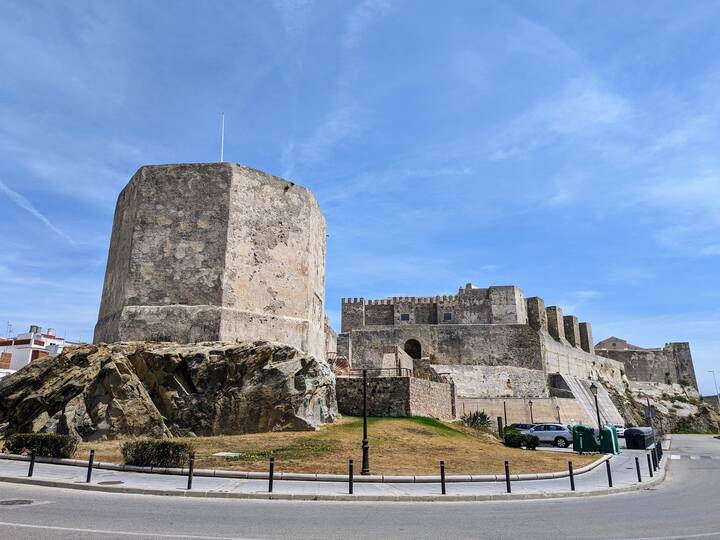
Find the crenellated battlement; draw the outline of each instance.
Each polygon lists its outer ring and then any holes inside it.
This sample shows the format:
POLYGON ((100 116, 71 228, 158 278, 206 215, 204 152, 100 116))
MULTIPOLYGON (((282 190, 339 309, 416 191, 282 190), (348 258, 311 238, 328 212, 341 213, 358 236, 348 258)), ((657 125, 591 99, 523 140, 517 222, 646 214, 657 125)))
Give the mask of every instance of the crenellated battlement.
POLYGON ((362 298, 342 298, 341 300, 342 304, 363 304, 365 303, 365 299, 361 297, 362 298))

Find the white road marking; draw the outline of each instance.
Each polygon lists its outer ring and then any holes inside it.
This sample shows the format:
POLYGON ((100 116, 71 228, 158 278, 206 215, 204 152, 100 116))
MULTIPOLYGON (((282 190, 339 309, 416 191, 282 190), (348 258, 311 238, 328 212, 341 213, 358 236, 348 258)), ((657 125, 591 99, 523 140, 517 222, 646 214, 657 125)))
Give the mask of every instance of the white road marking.
POLYGON ((136 532, 111 530, 73 528, 53 526, 48 526, 6 522, 0 522, 0 526, 29 529, 34 529, 60 531, 107 535, 118 535, 134 537, 149 537, 179 539, 216 540, 261 540, 247 537, 232 537, 210 536, 184 535, 163 534, 151 532, 136 532))
POLYGON ((610 540, 679 540, 691 538, 706 538, 715 536, 716 537, 720 537, 720 531, 715 532, 692 534, 684 534, 680 536, 669 536, 647 537, 639 537, 617 538, 610 540))
POLYGON ((689 456, 690 460, 698 460, 701 458, 698 456, 689 456))
POLYGON ((670 458, 672 460, 680 460, 682 456, 678 455, 671 455, 670 458))

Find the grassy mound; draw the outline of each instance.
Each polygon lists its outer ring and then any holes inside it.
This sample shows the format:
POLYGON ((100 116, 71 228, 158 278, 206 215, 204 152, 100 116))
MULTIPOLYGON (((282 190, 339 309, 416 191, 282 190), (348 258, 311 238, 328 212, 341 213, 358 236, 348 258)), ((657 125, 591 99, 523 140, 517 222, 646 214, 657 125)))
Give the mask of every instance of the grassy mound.
MULTIPOLYGON (((410 418, 370 418, 368 424, 370 451, 370 465, 372 474, 437 474, 439 460, 445 460, 448 474, 502 474, 504 460, 510 461, 512 473, 560 471, 567 468, 567 454, 553 452, 531 451, 507 448, 489 434, 455 424, 442 422, 429 418, 414 417, 410 418)), ((192 444, 196 453, 196 467, 238 470, 265 470, 270 456, 275 457, 277 471, 345 474, 347 470, 348 459, 354 459, 359 473, 361 458, 362 418, 344 417, 335 423, 324 427, 316 432, 284 432, 175 439, 192 444), (240 456, 229 458, 212 456, 219 452, 238 452, 240 456)), ((96 460, 122 462, 120 449, 122 441, 82 443, 77 456, 82 457, 91 448, 96 448, 96 460)), ((592 461, 595 457, 574 455, 572 459, 577 468, 592 461)))

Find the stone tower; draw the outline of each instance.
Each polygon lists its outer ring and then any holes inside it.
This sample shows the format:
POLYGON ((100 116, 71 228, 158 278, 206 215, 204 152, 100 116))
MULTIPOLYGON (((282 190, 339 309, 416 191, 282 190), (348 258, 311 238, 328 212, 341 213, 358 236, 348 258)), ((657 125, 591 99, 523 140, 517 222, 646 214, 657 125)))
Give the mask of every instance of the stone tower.
POLYGON ((325 359, 324 312, 324 288, 326 241, 326 225, 321 211, 310 190, 274 176, 238 164, 212 163, 145 166, 140 168, 120 194, 117 202, 99 316, 94 335, 94 342, 149 340, 188 342, 262 339, 282 342, 325 359))

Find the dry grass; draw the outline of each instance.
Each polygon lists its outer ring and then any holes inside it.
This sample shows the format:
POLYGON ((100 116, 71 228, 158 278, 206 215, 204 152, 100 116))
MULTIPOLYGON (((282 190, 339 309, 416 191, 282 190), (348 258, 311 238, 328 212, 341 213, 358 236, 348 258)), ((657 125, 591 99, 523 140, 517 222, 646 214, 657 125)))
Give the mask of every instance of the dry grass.
MULTIPOLYGON (((507 448, 491 435, 455 424, 417 417, 413 418, 369 418, 370 465, 372 474, 437 474, 439 459, 445 461, 448 474, 502 474, 504 460, 510 461, 512 473, 546 472, 564 470, 567 466, 567 454, 507 448)), ((241 470, 266 470, 269 456, 275 456, 277 471, 344 474, 347 470, 347 460, 353 458, 359 470, 361 459, 362 419, 347 416, 334 424, 325 426, 316 432, 287 432, 178 439, 193 444, 196 454, 196 467, 241 470), (241 452, 241 457, 231 459, 216 457, 211 454, 223 452, 241 452)), ((122 463, 121 441, 82 443, 77 453, 79 457, 94 447, 97 460, 122 463)), ((574 455, 572 459, 577 468, 591 462, 596 457, 574 455)))

